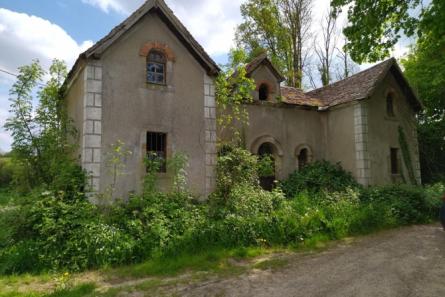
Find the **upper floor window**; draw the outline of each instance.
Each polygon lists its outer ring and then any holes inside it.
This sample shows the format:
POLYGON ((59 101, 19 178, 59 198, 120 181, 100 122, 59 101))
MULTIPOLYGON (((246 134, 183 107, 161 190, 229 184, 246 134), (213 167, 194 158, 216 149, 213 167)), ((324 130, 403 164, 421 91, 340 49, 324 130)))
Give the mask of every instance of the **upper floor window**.
POLYGON ((391 117, 393 117, 395 116, 394 109, 394 101, 393 96, 391 93, 387 95, 386 102, 387 115, 391 117))
POLYGON ((166 59, 165 54, 158 50, 151 50, 147 57, 147 82, 157 84, 165 84, 166 78, 166 59))
POLYGON ((262 83, 264 84, 261 84, 258 90, 259 90, 259 100, 262 101, 267 101, 269 96, 269 89, 267 85, 268 84, 262 83))

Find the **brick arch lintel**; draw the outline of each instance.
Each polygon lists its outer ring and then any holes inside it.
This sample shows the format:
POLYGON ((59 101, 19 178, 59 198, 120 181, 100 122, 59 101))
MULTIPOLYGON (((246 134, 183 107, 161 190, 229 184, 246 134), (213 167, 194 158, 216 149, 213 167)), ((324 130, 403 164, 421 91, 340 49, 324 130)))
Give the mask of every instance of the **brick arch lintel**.
POLYGON ((266 85, 269 93, 276 93, 276 89, 274 83, 273 85, 270 81, 264 80, 260 80, 262 81, 256 81, 256 91, 259 91, 259 89, 261 85, 266 85))
POLYGON ((142 45, 140 49, 139 54, 141 56, 147 57, 149 53, 152 49, 155 49, 160 51, 164 53, 167 59, 168 60, 174 62, 176 58, 174 53, 172 49, 165 44, 160 42, 154 41, 150 42, 148 42, 142 45))

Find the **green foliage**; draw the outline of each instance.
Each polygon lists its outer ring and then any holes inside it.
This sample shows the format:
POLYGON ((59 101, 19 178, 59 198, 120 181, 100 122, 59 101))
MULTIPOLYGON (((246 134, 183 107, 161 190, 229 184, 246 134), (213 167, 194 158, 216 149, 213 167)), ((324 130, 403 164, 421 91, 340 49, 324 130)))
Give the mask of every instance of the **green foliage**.
POLYGON ((416 185, 417 183, 416 177, 415 177, 411 155, 404 131, 402 127, 400 125, 398 129, 399 135, 399 141, 405 166, 407 168, 410 181, 411 184, 416 185))
POLYGON ((411 85, 417 93, 419 98, 423 102, 424 109, 419 116, 418 130, 419 148, 421 166, 422 180, 425 183, 437 182, 445 179, 445 120, 444 116, 445 110, 445 53, 443 49, 445 46, 445 3, 442 1, 431 1, 430 6, 425 10, 420 27, 422 34, 408 56, 402 62, 405 69, 405 74, 411 85))
POLYGON ((27 191, 37 187, 43 186, 53 190, 60 190, 75 195, 75 193, 83 190, 85 182, 82 171, 76 165, 71 157, 74 153, 74 147, 68 144, 68 138, 76 134, 67 116, 65 104, 63 98, 63 90, 62 85, 67 74, 66 66, 62 61, 54 60, 49 70, 50 80, 38 92, 39 103, 37 107, 33 106, 32 93, 46 73, 41 67, 38 61, 33 61, 32 65, 20 67, 18 77, 10 91, 10 108, 11 116, 6 120, 5 129, 13 135, 12 156, 14 166, 18 169, 14 171, 16 185, 20 190, 27 191))
POLYGON ((246 70, 245 65, 246 57, 244 51, 232 49, 229 58, 229 63, 223 67, 223 71, 221 71, 215 82, 216 101, 218 109, 217 123, 233 144, 239 145, 241 142, 241 137, 240 126, 248 124, 248 113, 244 104, 253 101, 252 92, 255 88, 254 81, 246 76, 246 70))
POLYGON ((345 171, 338 163, 334 165, 326 161, 316 161, 304 167, 302 170, 296 171, 289 176, 288 179, 282 182, 283 190, 287 197, 293 198, 298 192, 308 191, 311 193, 318 193, 322 191, 334 192, 343 191, 349 187, 358 188, 358 184, 350 173, 345 171))
MULTIPOLYGON (((308 187, 287 198, 279 187, 270 192, 260 188, 258 184, 258 162, 257 157, 242 149, 226 146, 218 160, 218 188, 204 204, 194 201, 192 195, 175 186, 170 193, 162 193, 151 187, 157 175, 147 175, 149 180, 141 195, 133 195, 128 202, 121 202, 108 206, 107 211, 89 203, 82 194, 69 195, 64 192, 36 191, 28 197, 16 200, 0 211, 0 274, 49 271, 76 271, 94 268, 144 262, 130 272, 124 268, 118 269, 123 273, 134 275, 155 274, 170 274, 191 267, 195 269, 222 269, 224 255, 235 249, 240 256, 246 256, 249 247, 265 248, 276 246, 317 246, 318 242, 399 225, 428 222, 437 218, 441 195, 445 189, 443 183, 425 188, 399 185, 371 188, 363 190, 351 182, 351 177, 339 167, 321 162, 306 174, 309 178, 302 184, 308 187), (331 175, 332 181, 313 179, 317 173, 331 175)), ((178 175, 182 176, 186 160, 181 157, 174 165, 178 175)), ((64 286, 60 292, 71 293, 74 289, 64 286)), ((153 163, 148 171, 156 172, 157 164, 153 163)))
POLYGON ((8 187, 12 183, 13 177, 13 165, 11 161, 10 157, 6 157, 0 156, 0 188, 4 188, 8 187))
POLYGON ((254 58, 260 54, 266 52, 274 64, 286 78, 288 86, 302 88, 303 65, 304 56, 303 49, 308 39, 308 31, 311 21, 311 0, 296 0, 292 1, 280 0, 249 0, 242 4, 240 8, 243 21, 237 28, 236 37, 236 41, 238 46, 246 50, 250 54, 250 59, 254 58))

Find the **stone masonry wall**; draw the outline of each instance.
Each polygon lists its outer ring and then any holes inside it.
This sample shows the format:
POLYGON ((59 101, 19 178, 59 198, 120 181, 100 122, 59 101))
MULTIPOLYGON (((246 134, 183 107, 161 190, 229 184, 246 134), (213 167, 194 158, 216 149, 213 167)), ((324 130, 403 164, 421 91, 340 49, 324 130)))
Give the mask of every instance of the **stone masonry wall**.
POLYGON ((87 171, 92 192, 96 192, 100 191, 101 161, 102 133, 102 67, 100 63, 96 62, 95 63, 86 65, 85 77, 84 78, 85 82, 84 105, 84 114, 82 135, 82 167, 87 171))
POLYGON ((214 189, 215 185, 215 169, 217 157, 216 144, 217 139, 216 132, 216 110, 215 89, 214 82, 212 78, 205 74, 204 77, 204 105, 205 135, 205 162, 206 166, 205 173, 206 183, 205 194, 206 198, 214 189))
POLYGON ((355 141, 356 161, 357 179, 359 183, 365 186, 370 185, 370 164, 368 148, 368 112, 366 104, 367 103, 361 102, 356 104, 354 108, 354 131, 355 141))

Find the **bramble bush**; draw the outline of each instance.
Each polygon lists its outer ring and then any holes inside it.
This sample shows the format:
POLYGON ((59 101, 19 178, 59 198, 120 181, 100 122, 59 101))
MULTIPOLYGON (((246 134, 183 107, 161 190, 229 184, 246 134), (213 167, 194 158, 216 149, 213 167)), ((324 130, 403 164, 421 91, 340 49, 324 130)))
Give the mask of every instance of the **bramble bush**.
POLYGON ((320 161, 316 161, 293 173, 287 179, 281 183, 282 188, 287 197, 291 198, 300 192, 307 191, 312 194, 316 194, 323 191, 334 192, 344 191, 348 188, 360 188, 360 185, 355 180, 351 173, 347 172, 338 164, 332 164, 327 161, 324 160, 320 161))

